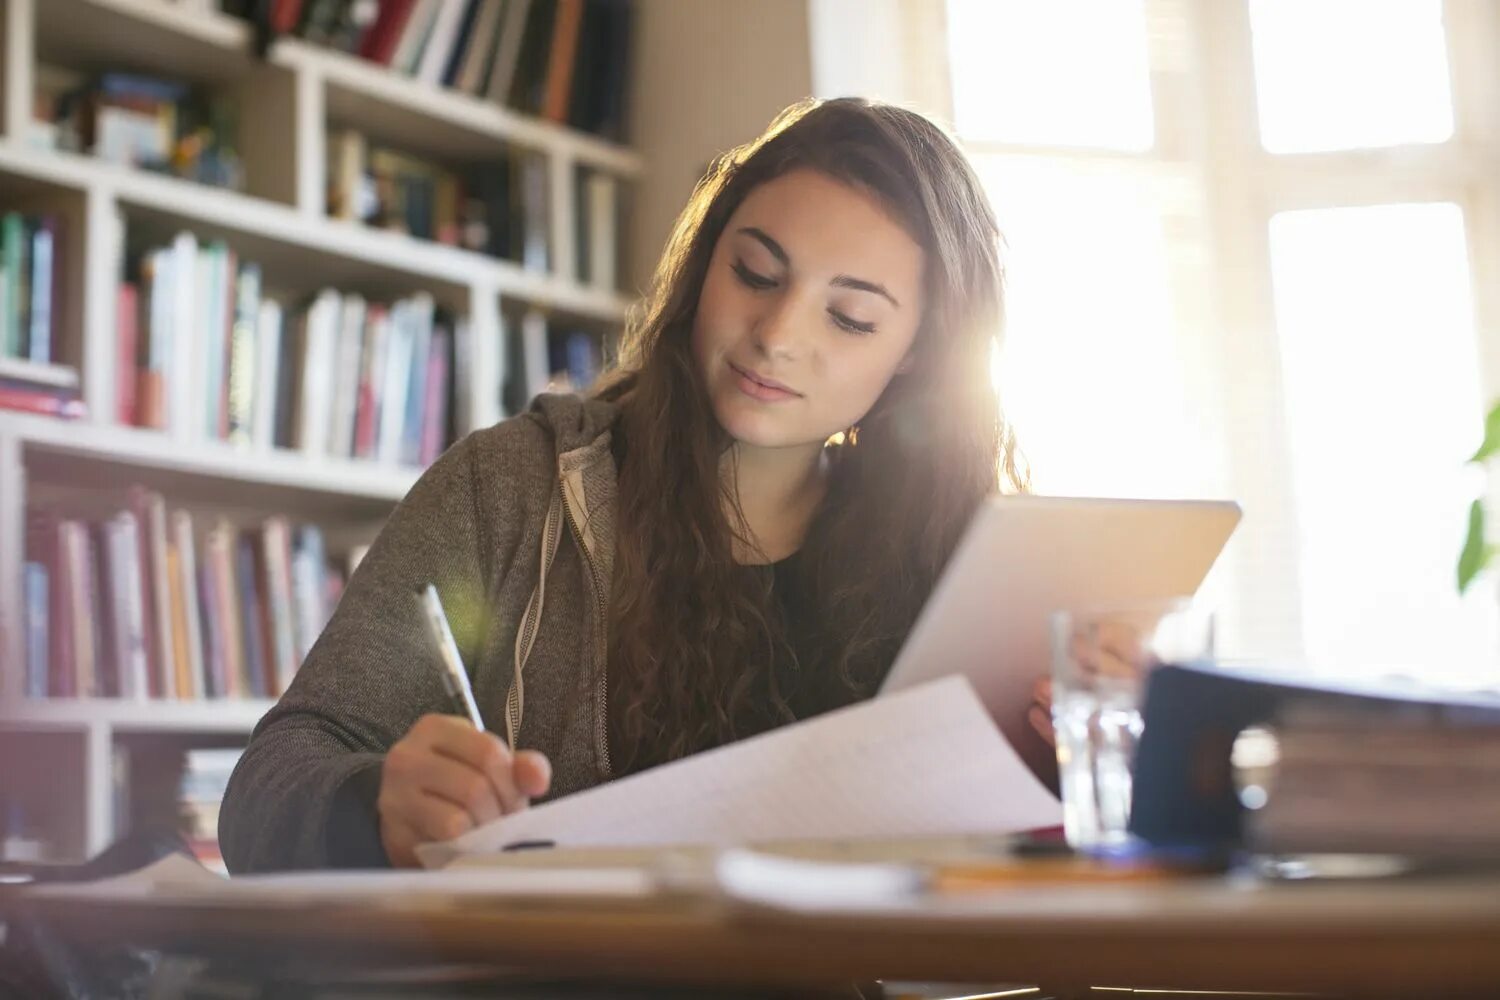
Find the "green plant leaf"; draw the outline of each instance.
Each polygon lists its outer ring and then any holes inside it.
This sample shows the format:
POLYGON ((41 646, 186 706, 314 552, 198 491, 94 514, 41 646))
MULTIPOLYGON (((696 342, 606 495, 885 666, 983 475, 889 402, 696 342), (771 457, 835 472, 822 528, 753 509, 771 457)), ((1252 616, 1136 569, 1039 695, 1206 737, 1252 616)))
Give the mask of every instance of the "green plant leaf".
POLYGON ((1497 402, 1487 416, 1486 421, 1484 439, 1477 451, 1469 461, 1472 463, 1483 462, 1500 451, 1500 402, 1497 402))
POLYGON ((1459 593, 1463 594, 1469 585, 1495 554, 1495 547, 1487 547, 1484 538, 1484 511, 1482 499, 1477 499, 1471 504, 1467 535, 1459 559, 1457 569, 1457 578, 1459 593))

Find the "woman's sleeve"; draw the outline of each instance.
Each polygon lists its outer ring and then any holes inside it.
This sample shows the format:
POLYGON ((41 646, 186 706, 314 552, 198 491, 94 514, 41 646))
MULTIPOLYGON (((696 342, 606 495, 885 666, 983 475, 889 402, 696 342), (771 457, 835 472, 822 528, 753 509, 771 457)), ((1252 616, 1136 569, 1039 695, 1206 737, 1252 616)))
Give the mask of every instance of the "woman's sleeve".
POLYGON ((385 753, 424 713, 451 710, 436 664, 436 655, 420 617, 417 594, 429 581, 437 586, 465 662, 472 664, 481 644, 486 580, 496 530, 480 516, 474 435, 452 447, 421 478, 393 513, 349 583, 335 612, 279 702, 258 724, 229 784, 219 822, 220 846, 229 870, 238 873, 384 862, 373 814, 373 799, 385 753))

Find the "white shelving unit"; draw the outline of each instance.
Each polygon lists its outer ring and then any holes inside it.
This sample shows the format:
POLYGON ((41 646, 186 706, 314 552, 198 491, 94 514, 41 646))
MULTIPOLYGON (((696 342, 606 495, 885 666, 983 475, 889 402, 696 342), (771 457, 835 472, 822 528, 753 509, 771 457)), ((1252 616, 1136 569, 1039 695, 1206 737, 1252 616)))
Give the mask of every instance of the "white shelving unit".
POLYGON ((58 857, 83 857, 105 846, 113 835, 111 761, 118 740, 143 736, 242 742, 270 702, 130 702, 102 699, 22 701, 21 575, 27 495, 40 489, 109 488, 140 482, 174 495, 337 523, 377 525, 416 480, 417 470, 203 442, 188 445, 159 432, 115 425, 115 289, 122 265, 119 220, 165 233, 187 228, 202 237, 220 237, 301 292, 350 283, 387 289, 392 297, 422 289, 469 319, 473 349, 465 379, 470 408, 457 414, 461 430, 486 426, 502 417, 500 398, 506 354, 503 308, 512 301, 608 329, 622 322, 630 302, 615 289, 585 286, 576 277, 574 173, 582 165, 627 180, 639 177, 643 161, 629 149, 465 95, 427 85, 354 58, 287 38, 275 42, 263 61, 253 53, 252 27, 229 16, 196 12, 166 0, 0 0, 0 207, 41 207, 65 219, 64 277, 70 300, 59 309, 56 366, 0 361, 0 374, 80 386, 90 416, 77 423, 0 410, 0 780, 26 798, 40 779, 59 800, 40 821, 58 857), (356 127, 374 139, 441 158, 478 159, 518 148, 545 155, 550 172, 549 237, 553 271, 544 275, 487 256, 327 218, 325 201, 326 135, 334 127, 356 127), (235 96, 247 190, 239 193, 117 167, 80 155, 36 148, 30 140, 39 66, 77 70, 126 69, 194 80, 235 96))

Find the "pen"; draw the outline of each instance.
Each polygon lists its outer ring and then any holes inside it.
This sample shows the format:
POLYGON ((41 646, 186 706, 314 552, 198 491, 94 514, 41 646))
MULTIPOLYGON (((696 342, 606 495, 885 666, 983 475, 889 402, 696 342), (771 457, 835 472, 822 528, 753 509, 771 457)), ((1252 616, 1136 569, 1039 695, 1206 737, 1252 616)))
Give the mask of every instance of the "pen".
POLYGON ((473 725, 482 733, 486 729, 471 688, 468 676, 435 587, 429 583, 420 595, 429 630, 440 653, 444 686, 454 700, 462 703, 473 725))

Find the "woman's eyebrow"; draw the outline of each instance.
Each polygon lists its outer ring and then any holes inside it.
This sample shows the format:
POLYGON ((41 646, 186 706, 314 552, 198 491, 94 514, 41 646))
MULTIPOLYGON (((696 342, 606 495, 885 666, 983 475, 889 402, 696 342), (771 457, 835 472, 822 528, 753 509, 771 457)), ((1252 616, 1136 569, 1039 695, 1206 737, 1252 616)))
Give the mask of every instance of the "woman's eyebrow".
POLYGON ((762 243, 771 254, 784 266, 790 266, 790 257, 780 244, 761 229, 754 227, 741 227, 738 232, 749 236, 762 243))
MULTIPOLYGON (((842 274, 837 276, 829 283, 833 286, 874 293, 883 297, 891 303, 893 307, 900 309, 900 304, 888 290, 880 284, 851 276, 842 274)), ((774 239, 758 227, 742 227, 736 232, 752 237, 762 244, 782 266, 790 266, 790 257, 782 246, 774 239)))
POLYGON ((900 304, 889 292, 885 287, 879 284, 847 275, 840 274, 829 283, 833 286, 869 292, 882 296, 890 302, 893 307, 900 309, 900 304))

